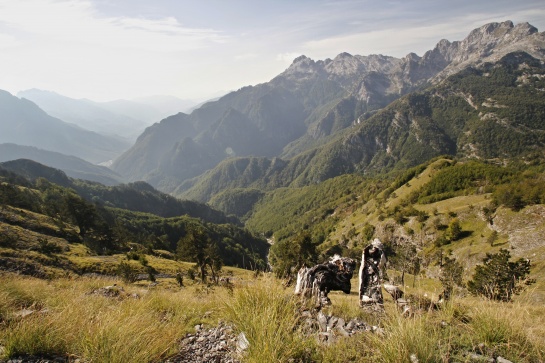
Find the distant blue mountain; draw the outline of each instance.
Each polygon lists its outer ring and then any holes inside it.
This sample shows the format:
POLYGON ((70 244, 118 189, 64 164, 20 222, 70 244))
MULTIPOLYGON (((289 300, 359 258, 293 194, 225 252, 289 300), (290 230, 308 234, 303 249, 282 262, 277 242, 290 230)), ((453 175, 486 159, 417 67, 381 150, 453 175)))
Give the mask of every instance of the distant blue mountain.
POLYGON ((92 164, 82 159, 73 156, 69 156, 56 152, 48 151, 29 146, 24 146, 5 143, 7 144, 0 144, 0 162, 4 162, 22 159, 28 159, 53 168, 61 170, 68 176, 74 178, 98 182, 105 185, 116 185, 122 182, 122 177, 110 169, 106 167, 92 164))
POLYGON ((75 156, 95 164, 106 162, 114 159, 130 146, 129 142, 112 137, 106 136, 86 130, 53 117, 48 114, 32 102, 26 99, 20 99, 5 91, 0 90, 0 143, 12 143, 27 146, 32 146, 42 149, 75 156))

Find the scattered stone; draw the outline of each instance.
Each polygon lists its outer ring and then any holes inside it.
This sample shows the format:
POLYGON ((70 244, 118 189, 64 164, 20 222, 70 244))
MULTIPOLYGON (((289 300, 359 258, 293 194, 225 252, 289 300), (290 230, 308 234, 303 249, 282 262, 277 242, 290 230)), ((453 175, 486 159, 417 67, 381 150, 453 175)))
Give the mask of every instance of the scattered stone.
POLYGON ((117 297, 121 295, 124 291, 123 287, 119 286, 116 285, 118 284, 113 284, 115 285, 102 287, 94 290, 90 293, 93 294, 100 295, 106 297, 117 297))
POLYGON ((306 310, 299 313, 303 321, 301 325, 301 331, 304 335, 309 336, 315 335, 317 339, 320 343, 330 344, 338 338, 336 337, 349 337, 355 334, 366 331, 370 332, 373 330, 366 323, 356 318, 351 319, 347 324, 343 318, 337 317, 330 315, 325 315, 322 311, 310 310, 306 310))
POLYGON ((391 295, 395 302, 396 301, 402 298, 404 294, 403 292, 398 286, 390 284, 384 283, 383 286, 386 291, 391 295))
POLYGON ((243 333, 240 333, 237 338, 231 326, 221 323, 216 327, 207 329, 201 324, 195 325, 195 334, 188 334, 181 340, 180 351, 175 355, 165 360, 164 363, 206 363, 210 362, 225 363, 239 363, 237 356, 242 354, 248 348, 250 344, 243 333))
POLYGON ((372 326, 371 331, 376 334, 382 336, 386 335, 385 334, 385 333, 384 329, 381 328, 377 326, 372 326))
POLYGON ((349 337, 350 335, 350 334, 344 327, 344 323, 343 325, 339 324, 338 324, 335 329, 335 331, 339 333, 339 335, 343 336, 344 337, 349 337))
POLYGON ((117 286, 119 285, 115 284, 114 285, 102 287, 94 290, 89 293, 91 295, 98 295, 111 298, 120 298, 118 299, 129 298, 138 299, 141 297, 135 293, 130 294, 125 292, 122 286, 117 286))
POLYGON ((237 340, 237 346, 236 344, 237 352, 240 354, 247 350, 249 348, 250 344, 245 335, 244 332, 242 332, 238 335, 237 340))
POLYGON ((504 358, 500 356, 499 355, 496 359, 496 363, 514 363, 512 362, 511 361, 504 358))
POLYGON ((415 355, 414 353, 410 355, 410 359, 411 363, 419 363, 419 360, 416 354, 415 355))
POLYGON ((327 318, 320 310, 317 315, 316 320, 318 324, 320 331, 325 332, 327 329, 327 318))
POLYGON ((332 330, 336 325, 339 319, 339 318, 333 316, 328 319, 327 328, 328 330, 332 330))
POLYGON ((36 312, 34 310, 26 309, 21 309, 23 310, 18 311, 13 314, 14 318, 24 318, 36 312))

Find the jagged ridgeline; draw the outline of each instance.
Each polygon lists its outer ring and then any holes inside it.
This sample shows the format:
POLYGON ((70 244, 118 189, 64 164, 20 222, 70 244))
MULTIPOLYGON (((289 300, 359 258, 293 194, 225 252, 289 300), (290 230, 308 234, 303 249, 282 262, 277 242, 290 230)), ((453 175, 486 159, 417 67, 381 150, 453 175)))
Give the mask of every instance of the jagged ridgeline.
POLYGON ((251 208, 241 202, 248 193, 248 201, 258 200, 256 190, 270 191, 280 187, 298 187, 324 181, 340 175, 352 173, 376 175, 393 170, 401 170, 417 165, 440 155, 450 155, 462 158, 496 159, 507 160, 526 157, 545 146, 545 99, 543 95, 545 69, 540 61, 524 53, 510 53, 495 63, 486 63, 477 68, 469 68, 450 77, 438 85, 403 97, 381 110, 371 117, 337 134, 330 142, 301 154, 289 160, 258 158, 240 158, 228 159, 198 178, 185 182, 182 187, 189 187, 181 195, 202 201, 209 201, 212 205, 240 216, 246 215, 251 208), (246 207, 237 209, 235 201, 246 207))
POLYGON ((40 248, 40 243, 50 238, 58 239, 57 247, 64 243, 82 243, 96 253, 105 254, 124 252, 131 248, 153 254, 155 250, 166 252, 166 256, 175 256, 178 251, 178 242, 187 235, 188 231, 197 229, 203 233, 217 251, 223 263, 227 265, 248 268, 264 268, 268 245, 265 240, 254 236, 244 229, 236 217, 230 217, 201 203, 180 200, 160 192, 144 182, 115 186, 105 186, 101 184, 69 178, 62 171, 47 167, 29 160, 17 160, 0 164, 0 203, 5 212, 1 222, 6 232, 2 238, 2 247, 31 248, 40 248), (29 246, 18 246, 22 243, 29 246))
MULTIPOLYGON (((497 107, 480 99, 482 92, 493 91, 484 98, 508 98, 496 92, 497 73, 487 80, 483 64, 498 64, 503 67, 500 60, 512 53, 523 52, 538 60, 544 60, 545 37, 536 28, 526 23, 515 25, 508 22, 488 24, 474 30, 462 41, 440 41, 437 46, 420 57, 412 53, 401 59, 379 55, 362 56, 343 53, 332 59, 316 61, 304 56, 298 57, 288 69, 269 82, 241 89, 204 105, 190 114, 174 115, 147 129, 132 148, 114 162, 113 169, 130 180, 145 180, 162 191, 206 202, 227 188, 256 188, 260 190, 307 185, 346 173, 382 171, 413 166, 440 154, 465 155, 473 153, 473 146, 478 143, 475 155, 488 158, 491 154, 486 145, 497 140, 486 140, 484 128, 491 127, 492 119, 481 119, 479 114, 502 117, 497 111, 502 107, 518 115, 527 105, 510 104, 508 99, 497 107), (462 83, 445 79, 469 68, 475 69, 476 75, 489 84, 489 90, 479 89, 468 74, 459 75, 469 80, 462 83), (467 137, 461 137, 465 131, 474 133, 467 137)), ((531 67, 526 76, 541 72, 539 63, 520 55, 520 63, 531 67)), ((535 98, 539 93, 525 94, 532 86, 527 84, 516 97, 535 98)), ((519 153, 535 145, 536 139, 518 148, 519 153)), ((517 89, 518 84, 503 82, 500 87, 517 89)), ((524 71, 514 66, 511 75, 524 71)))

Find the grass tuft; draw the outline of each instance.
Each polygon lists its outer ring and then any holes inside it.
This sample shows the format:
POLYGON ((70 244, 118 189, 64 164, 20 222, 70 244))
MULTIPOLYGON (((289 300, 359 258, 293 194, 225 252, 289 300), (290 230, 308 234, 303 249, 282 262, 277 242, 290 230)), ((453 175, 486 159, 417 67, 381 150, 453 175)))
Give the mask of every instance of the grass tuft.
POLYGON ((297 300, 291 292, 287 292, 276 282, 271 278, 267 278, 261 283, 235 290, 232 299, 225 304, 226 317, 234 323, 239 331, 244 333, 250 344, 245 362, 286 362, 292 359, 296 361, 310 361, 315 342, 297 333, 298 323, 298 309, 297 300))

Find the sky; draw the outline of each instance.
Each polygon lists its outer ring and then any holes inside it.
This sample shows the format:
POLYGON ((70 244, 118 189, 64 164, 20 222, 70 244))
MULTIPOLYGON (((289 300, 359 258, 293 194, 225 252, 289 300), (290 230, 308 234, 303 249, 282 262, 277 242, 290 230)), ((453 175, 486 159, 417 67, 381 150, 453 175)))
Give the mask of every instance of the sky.
POLYGON ((202 100, 246 86, 267 82, 285 70, 298 55, 305 55, 315 60, 333 58, 341 52, 360 55, 379 54, 401 57, 413 52, 421 56, 441 39, 462 40, 474 29, 490 22, 529 22, 541 31, 545 31, 545 0, 338 0, 54 0, 0 0, 0 88, 13 94, 31 88, 53 91, 69 97, 103 101, 160 95, 172 95, 183 99, 202 100))

